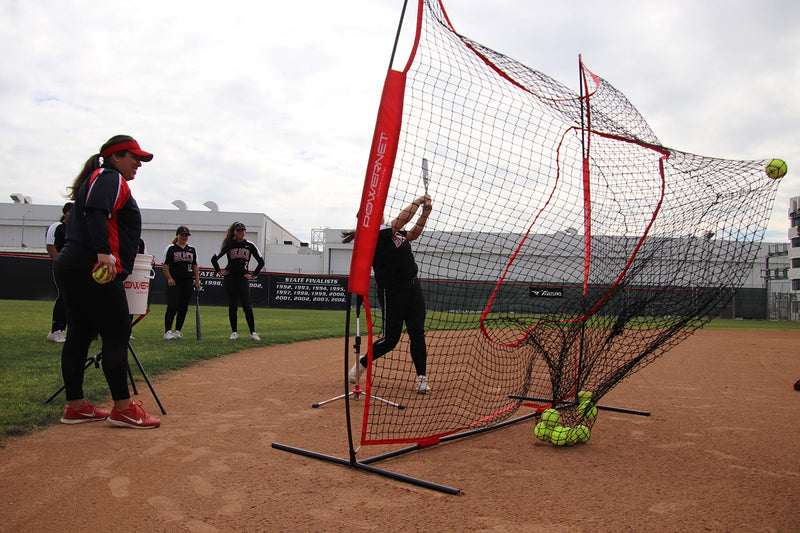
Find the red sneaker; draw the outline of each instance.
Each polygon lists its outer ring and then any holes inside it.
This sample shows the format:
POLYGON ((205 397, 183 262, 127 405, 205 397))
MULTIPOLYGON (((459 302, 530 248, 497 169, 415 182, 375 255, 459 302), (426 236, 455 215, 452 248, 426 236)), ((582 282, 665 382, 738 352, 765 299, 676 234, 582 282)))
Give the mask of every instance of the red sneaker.
POLYGON ((114 406, 108 419, 111 424, 116 426, 127 427, 142 429, 152 429, 160 426, 160 421, 150 416, 143 410, 141 401, 137 402, 132 401, 130 405, 127 409, 120 411, 114 406))
POLYGON ((84 404, 78 410, 68 405, 66 405, 64 412, 60 420, 61 423, 66 424, 77 424, 86 422, 106 420, 109 416, 109 412, 95 407, 84 400, 84 404))

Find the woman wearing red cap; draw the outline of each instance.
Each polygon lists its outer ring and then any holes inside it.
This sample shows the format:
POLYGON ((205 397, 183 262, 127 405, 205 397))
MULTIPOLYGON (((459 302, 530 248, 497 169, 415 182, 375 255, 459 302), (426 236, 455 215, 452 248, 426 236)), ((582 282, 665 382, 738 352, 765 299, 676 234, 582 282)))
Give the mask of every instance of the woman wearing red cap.
POLYGON ((196 250, 188 244, 188 239, 191 234, 187 226, 179 226, 176 231, 176 235, 170 244, 165 248, 162 260, 162 270, 167 281, 167 308, 165 314, 165 327, 164 340, 184 339, 181 332, 187 312, 193 285, 196 290, 200 291, 199 269, 196 250), (174 318, 175 322, 175 332, 171 331, 174 318))
POLYGON ((153 155, 141 149, 134 138, 124 135, 117 135, 108 140, 98 152, 89 158, 69 189, 74 204, 67 226, 66 243, 55 259, 55 274, 58 286, 62 289, 67 313, 67 335, 62 351, 62 368, 67 404, 60 422, 70 424, 108 419, 112 425, 144 429, 159 427, 160 421, 144 413, 140 403, 132 402, 127 384, 127 355, 131 324, 123 281, 131 273, 140 242, 141 214, 128 185, 144 162, 152 161, 153 155), (102 368, 114 402, 111 413, 93 406, 84 400, 83 385, 85 365, 91 341, 98 333, 102 339, 102 368))
POLYGON ((229 319, 232 331, 230 340, 238 340, 237 323, 237 299, 241 303, 250 332, 250 338, 255 341, 260 341, 259 334, 255 332, 254 317, 250 298, 249 281, 256 278, 263 267, 265 263, 257 247, 245 238, 246 228, 242 222, 234 222, 228 229, 219 252, 211 257, 211 262, 217 275, 224 276, 223 285, 226 291, 229 311, 229 319), (256 268, 251 275, 247 267, 252 256, 257 260, 256 268), (225 268, 221 269, 218 262, 221 257, 227 257, 228 262, 225 268))

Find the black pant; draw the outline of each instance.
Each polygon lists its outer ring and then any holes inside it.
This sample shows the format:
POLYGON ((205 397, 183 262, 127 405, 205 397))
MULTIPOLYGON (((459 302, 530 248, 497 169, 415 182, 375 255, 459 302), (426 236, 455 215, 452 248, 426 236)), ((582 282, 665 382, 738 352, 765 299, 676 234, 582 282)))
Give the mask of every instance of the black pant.
POLYGON ((230 323, 232 332, 237 332, 238 321, 237 310, 237 302, 241 303, 249 329, 252 334, 255 330, 254 317, 250 297, 249 280, 240 275, 230 274, 223 279, 223 285, 226 290, 230 323))
MULTIPOLYGON (((382 311, 383 333, 382 337, 373 343, 373 360, 378 359, 393 349, 399 342, 404 322, 409 336, 411 357, 415 367, 417 375, 426 375, 427 356, 424 325, 426 312, 424 297, 419 281, 415 278, 402 285, 389 288, 378 287, 378 296, 382 311)), ((363 356, 360 363, 365 367, 367 357, 363 356)))
POLYGON ((54 303, 52 314, 51 332, 66 330, 66 311, 62 294, 55 279, 55 273, 53 270, 53 278, 57 291, 57 298, 54 303))
POLYGON ((182 330, 190 301, 193 288, 193 281, 190 277, 185 279, 175 279, 175 286, 167 286, 167 307, 165 315, 165 331, 171 330, 173 321, 175 318, 175 330, 182 330))
POLYGON ((128 344, 131 333, 131 322, 123 282, 119 276, 107 284, 98 284, 92 278, 90 269, 79 269, 62 266, 57 263, 55 267, 56 280, 64 298, 67 315, 67 335, 62 350, 62 371, 67 401, 84 398, 83 388, 84 369, 91 341, 98 332, 102 339, 102 368, 113 399, 120 400, 130 398, 127 382, 127 356, 128 344))

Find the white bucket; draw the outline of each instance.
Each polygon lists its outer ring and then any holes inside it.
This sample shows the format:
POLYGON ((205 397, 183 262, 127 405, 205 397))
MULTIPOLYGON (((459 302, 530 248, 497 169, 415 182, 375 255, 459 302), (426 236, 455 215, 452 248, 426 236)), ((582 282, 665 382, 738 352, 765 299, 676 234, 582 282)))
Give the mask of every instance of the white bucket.
POLYGON ((155 256, 146 254, 137 254, 134 264, 132 272, 124 281, 124 286, 130 314, 142 315, 147 312, 149 288, 150 288, 150 281, 155 275, 152 269, 152 262, 155 256))

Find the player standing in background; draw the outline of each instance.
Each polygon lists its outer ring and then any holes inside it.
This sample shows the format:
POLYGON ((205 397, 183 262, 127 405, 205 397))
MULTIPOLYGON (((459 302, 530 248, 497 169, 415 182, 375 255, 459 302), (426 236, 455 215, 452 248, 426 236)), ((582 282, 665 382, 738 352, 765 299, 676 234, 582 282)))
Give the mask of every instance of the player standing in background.
POLYGON ((226 291, 229 311, 229 319, 232 332, 230 340, 238 340, 237 326, 238 322, 237 311, 237 299, 241 304, 250 332, 251 340, 260 341, 260 337, 255 331, 254 317, 250 297, 249 281, 257 277, 264 265, 264 261, 257 247, 251 242, 245 239, 246 228, 244 224, 239 222, 234 222, 228 229, 219 252, 211 257, 211 262, 217 275, 224 276, 223 285, 226 291), (251 275, 248 270, 248 264, 252 256, 257 262, 255 269, 251 275), (227 257, 228 263, 224 269, 220 269, 218 261, 223 256, 227 257))
POLYGON ((200 290, 199 268, 196 251, 193 247, 188 245, 188 239, 191 234, 187 226, 179 226, 176 231, 176 236, 169 245, 165 248, 162 260, 162 269, 167 281, 167 307, 164 320, 165 326, 164 340, 185 338, 181 332, 187 312, 193 285, 196 290, 200 290), (171 331, 174 318, 175 322, 175 332, 171 331))
POLYGON ((67 315, 67 336, 63 346, 61 363, 67 403, 60 422, 69 424, 108 419, 113 425, 145 429, 159 427, 160 421, 146 414, 140 403, 131 401, 127 382, 128 370, 127 358, 131 324, 123 281, 132 271, 141 236, 141 213, 128 185, 144 162, 152 161, 153 155, 142 150, 136 140, 126 135, 117 135, 108 140, 97 153, 88 158, 69 190, 74 204, 68 223, 66 243, 55 259, 55 274, 58 286, 62 289, 67 315), (96 408, 85 400, 83 386, 87 355, 92 339, 98 332, 102 339, 102 367, 114 404, 111 412, 96 408))
MULTIPOLYGON (((70 215, 73 206, 73 202, 66 202, 62 208, 62 216, 60 221, 54 223, 47 229, 45 242, 47 252, 52 262, 63 247, 66 239, 66 225, 70 215)), ((54 271, 52 275, 57 291, 57 297, 53 308, 51 329, 46 338, 50 342, 61 343, 65 342, 66 336, 66 314, 61 293, 55 280, 54 271)))

